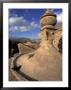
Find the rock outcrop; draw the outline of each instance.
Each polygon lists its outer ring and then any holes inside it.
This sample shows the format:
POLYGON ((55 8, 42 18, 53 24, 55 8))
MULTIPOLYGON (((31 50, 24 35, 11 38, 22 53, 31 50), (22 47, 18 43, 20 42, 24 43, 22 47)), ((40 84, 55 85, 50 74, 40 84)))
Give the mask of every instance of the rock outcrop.
POLYGON ((18 44, 18 42, 16 42, 9 40, 9 58, 13 57, 14 54, 19 53, 18 44))
POLYGON ((41 41, 40 42, 40 46, 37 50, 32 53, 26 54, 18 58, 20 59, 17 60, 17 64, 20 65, 21 65, 21 67, 20 71, 25 73, 27 75, 37 80, 42 81, 61 81, 62 79, 62 58, 61 54, 58 50, 58 43, 59 42, 55 43, 57 40, 54 38, 57 38, 58 33, 60 34, 58 37, 58 41, 60 39, 61 32, 59 32, 57 30, 55 27, 56 22, 57 24, 56 16, 51 10, 47 10, 41 18, 40 22, 41 26, 40 37, 41 41), (55 34, 56 30, 57 32, 57 34, 56 32, 55 34))

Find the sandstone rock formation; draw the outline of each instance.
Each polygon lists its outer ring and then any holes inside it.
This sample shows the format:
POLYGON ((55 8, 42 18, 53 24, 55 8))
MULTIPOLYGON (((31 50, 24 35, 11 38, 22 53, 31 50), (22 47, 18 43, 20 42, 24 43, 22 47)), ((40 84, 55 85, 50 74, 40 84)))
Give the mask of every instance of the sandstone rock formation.
POLYGON ((18 46, 19 50, 19 54, 25 54, 33 51, 33 48, 31 48, 25 45, 26 44, 19 43, 18 46))
POLYGON ((59 51, 61 46, 61 53, 62 51, 62 43, 59 48, 59 46, 58 46, 60 43, 60 39, 62 39, 62 30, 60 29, 56 30, 54 33, 54 37, 53 44, 55 48, 59 51))
MULTIPOLYGON (((37 80, 42 81, 58 81, 62 80, 62 59, 61 54, 58 50, 57 43, 55 43, 55 41, 57 40, 53 38, 56 38, 58 34, 57 33, 58 33, 62 34, 61 33, 60 31, 59 33, 55 27, 56 21, 57 23, 56 16, 51 10, 47 10, 41 18, 40 22, 41 26, 40 37, 41 41, 40 42, 40 46, 37 50, 32 53, 26 54, 18 58, 17 63, 19 65, 21 65, 20 71, 23 72, 30 77, 31 77, 37 80), (57 32, 55 35, 55 31, 57 31, 57 32), (55 40, 54 42, 53 41, 54 40, 55 40)), ((60 38, 60 34, 58 39, 59 40, 60 38)))

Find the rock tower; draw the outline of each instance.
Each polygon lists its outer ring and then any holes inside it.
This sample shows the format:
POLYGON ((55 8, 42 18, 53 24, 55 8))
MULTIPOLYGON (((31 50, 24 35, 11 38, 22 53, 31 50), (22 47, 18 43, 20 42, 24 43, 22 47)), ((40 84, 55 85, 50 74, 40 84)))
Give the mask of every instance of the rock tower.
POLYGON ((57 20, 56 19, 56 15, 52 13, 52 11, 51 10, 47 10, 41 18, 40 22, 41 26, 40 38, 41 40, 41 46, 47 47, 48 44, 50 44, 51 46, 54 34, 54 30, 56 30, 54 25, 56 24, 57 20))
POLYGON ((58 81, 62 80, 62 60, 61 55, 58 51, 54 46, 53 44, 54 34, 55 29, 56 31, 55 24, 57 23, 56 16, 52 11, 53 10, 48 9, 50 10, 48 10, 44 13, 45 14, 41 16, 40 23, 41 27, 40 36, 41 41, 40 42, 40 47, 35 51, 31 53, 27 54, 24 55, 19 58, 17 62, 18 65, 21 65, 20 71, 23 72, 30 77, 36 80, 41 81, 58 81))

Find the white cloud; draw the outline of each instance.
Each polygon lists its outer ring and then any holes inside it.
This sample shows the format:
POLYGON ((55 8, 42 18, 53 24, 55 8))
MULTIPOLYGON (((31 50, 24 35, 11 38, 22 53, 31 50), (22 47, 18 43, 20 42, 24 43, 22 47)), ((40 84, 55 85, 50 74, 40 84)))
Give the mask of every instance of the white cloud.
POLYGON ((20 31, 21 32, 33 30, 40 27, 39 26, 35 21, 28 22, 25 18, 24 20, 24 17, 10 17, 9 20, 9 31, 20 31))
POLYGON ((9 25, 13 26, 18 25, 18 26, 25 25, 26 24, 26 20, 22 17, 10 17, 9 20, 9 25))
POLYGON ((62 13, 61 13, 57 15, 57 20, 58 24, 60 22, 62 22, 62 13))
POLYGON ((19 27, 17 26, 11 26, 9 29, 9 31, 15 32, 13 31, 19 31, 19 27))
POLYGON ((14 29, 17 30, 18 30, 18 26, 15 26, 14 29))
POLYGON ((25 26, 21 26, 19 29, 21 32, 28 31, 28 28, 25 26))
POLYGON ((35 23, 35 21, 32 21, 30 24, 31 28, 34 28, 32 29, 37 28, 38 28, 38 24, 35 23))

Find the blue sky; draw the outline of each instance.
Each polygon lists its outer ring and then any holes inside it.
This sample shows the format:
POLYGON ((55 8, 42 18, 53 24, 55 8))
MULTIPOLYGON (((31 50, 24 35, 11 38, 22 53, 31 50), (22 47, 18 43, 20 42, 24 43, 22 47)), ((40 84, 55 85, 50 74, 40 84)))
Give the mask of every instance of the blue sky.
MULTIPOLYGON (((40 26, 40 17, 44 14, 47 9, 9 9, 9 37, 12 38, 10 37, 17 38, 21 38, 26 37, 27 38, 38 39, 39 38, 40 26)), ((53 9, 53 11, 56 15, 57 13, 57 22, 61 22, 62 18, 61 16, 62 14, 62 9, 53 9)))

